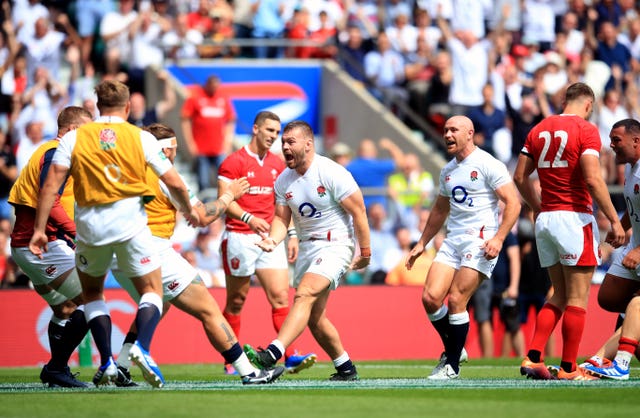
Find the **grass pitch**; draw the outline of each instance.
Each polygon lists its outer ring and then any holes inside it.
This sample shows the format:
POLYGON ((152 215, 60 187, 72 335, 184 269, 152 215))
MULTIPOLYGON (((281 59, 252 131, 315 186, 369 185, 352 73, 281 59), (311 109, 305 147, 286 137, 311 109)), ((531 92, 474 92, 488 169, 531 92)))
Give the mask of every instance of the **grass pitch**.
MULTIPOLYGON (((519 376, 519 359, 475 360, 462 365, 460 379, 446 382, 434 382, 426 379, 436 361, 357 362, 361 380, 357 382, 330 382, 326 379, 335 371, 330 363, 320 363, 298 375, 284 375, 273 385, 243 386, 237 376, 224 376, 221 364, 191 365, 166 365, 161 367, 167 382, 163 389, 155 390, 144 383, 138 370, 132 368, 132 375, 141 385, 136 388, 103 387, 79 390, 45 388, 38 380, 39 368, 0 368, 0 417, 253 417, 430 417, 568 417, 619 417, 636 415, 640 403, 640 377, 622 381, 603 380, 588 382, 532 381, 519 376)), ((72 368, 80 371, 80 380, 90 381, 95 370, 91 368, 72 368)), ((640 370, 632 368, 631 376, 640 375, 640 370)))

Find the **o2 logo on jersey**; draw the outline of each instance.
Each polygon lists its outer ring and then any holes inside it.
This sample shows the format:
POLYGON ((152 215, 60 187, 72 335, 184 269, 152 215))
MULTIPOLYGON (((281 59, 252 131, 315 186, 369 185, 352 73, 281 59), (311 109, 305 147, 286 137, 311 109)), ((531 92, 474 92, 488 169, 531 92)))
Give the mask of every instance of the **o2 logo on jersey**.
POLYGON ((315 218, 319 218, 322 216, 321 211, 317 210, 315 206, 308 202, 306 202, 301 204, 298 208, 298 213, 303 217, 315 218))
POLYGON ((463 204, 472 207, 474 206, 473 202, 473 198, 469 196, 467 190, 462 186, 457 186, 452 189, 452 199, 457 203, 463 204))

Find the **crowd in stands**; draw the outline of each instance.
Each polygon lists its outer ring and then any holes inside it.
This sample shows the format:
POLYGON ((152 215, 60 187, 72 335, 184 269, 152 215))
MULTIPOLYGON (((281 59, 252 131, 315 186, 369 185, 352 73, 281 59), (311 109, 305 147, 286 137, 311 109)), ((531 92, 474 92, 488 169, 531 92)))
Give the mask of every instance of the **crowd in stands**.
MULTIPOLYGON (((624 178, 609 147, 608 134, 613 123, 625 117, 640 118, 640 7, 632 0, 140 0, 78 0, 72 1, 2 0, 0 12, 0 249, 0 281, 3 287, 27 285, 29 281, 14 268, 8 255, 11 209, 7 202, 10 187, 33 150, 42 142, 55 137, 57 112, 67 105, 81 105, 96 114, 93 88, 99 80, 116 79, 127 83, 131 90, 131 122, 140 126, 159 121, 177 104, 169 75, 159 73, 166 86, 163 99, 152 106, 145 101, 144 70, 150 66, 162 67, 167 63, 200 58, 315 58, 336 60, 351 77, 392 108, 400 100, 439 132, 448 116, 462 113, 473 119, 477 144, 512 168, 529 130, 546 116, 559 112, 564 87, 579 80, 590 84, 599 99, 592 120, 600 129, 603 144, 601 159, 606 182, 618 186, 624 178)), ((417 155, 402 153, 391 139, 363 139, 356 154, 342 142, 329 151, 331 157, 348 168, 365 192, 372 236, 373 258, 369 270, 348 275, 347 283, 386 283, 390 285, 421 285, 439 242, 437 238, 413 271, 404 270, 402 259, 419 236, 437 191, 437 178, 422 169, 417 155), (379 158, 378 148, 390 157, 379 158)), ((211 285, 220 285, 224 279, 216 262, 219 225, 203 231, 178 230, 175 242, 196 265, 211 278, 211 285)), ((521 254, 520 300, 535 304, 545 297, 548 288, 530 283, 536 262, 530 214, 524 214, 516 232, 521 254)))

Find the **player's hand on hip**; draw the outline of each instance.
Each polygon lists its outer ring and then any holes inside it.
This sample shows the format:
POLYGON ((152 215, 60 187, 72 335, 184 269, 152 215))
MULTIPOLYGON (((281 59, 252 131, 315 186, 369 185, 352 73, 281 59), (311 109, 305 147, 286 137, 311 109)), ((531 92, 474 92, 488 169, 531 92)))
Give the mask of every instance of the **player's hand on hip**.
POLYGON ((29 243, 29 250, 35 255, 39 257, 37 258, 43 259, 43 251, 46 252, 48 251, 48 239, 46 235, 43 231, 35 231, 29 243))
POLYGON ((228 188, 227 190, 231 192, 234 196, 234 200, 238 199, 248 192, 250 185, 246 177, 235 179, 228 184, 228 188))

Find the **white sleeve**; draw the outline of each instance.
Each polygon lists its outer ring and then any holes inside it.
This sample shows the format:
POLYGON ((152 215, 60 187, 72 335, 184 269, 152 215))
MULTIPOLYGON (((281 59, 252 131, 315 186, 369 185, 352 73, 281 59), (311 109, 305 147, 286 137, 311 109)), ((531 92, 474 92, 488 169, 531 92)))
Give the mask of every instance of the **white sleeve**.
POLYGON ((76 130, 70 131, 62 137, 52 159, 52 163, 63 166, 69 168, 71 167, 71 154, 76 142, 76 130))
MULTIPOLYGON (((180 210, 180 205, 172 196, 168 188, 165 183, 159 180, 159 184, 161 191, 171 202, 175 209, 180 210)), ((184 178, 180 174, 180 176, 187 187, 187 189, 189 196, 191 205, 194 206, 199 200, 193 192, 184 178)))
POLYGON ((140 137, 146 161, 155 173, 159 176, 161 176, 171 169, 172 164, 168 158, 164 154, 156 138, 150 133, 145 131, 141 131, 140 137))

